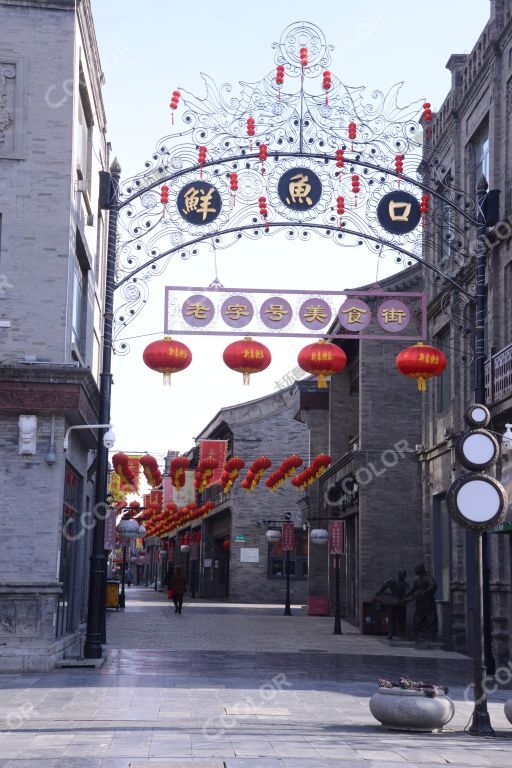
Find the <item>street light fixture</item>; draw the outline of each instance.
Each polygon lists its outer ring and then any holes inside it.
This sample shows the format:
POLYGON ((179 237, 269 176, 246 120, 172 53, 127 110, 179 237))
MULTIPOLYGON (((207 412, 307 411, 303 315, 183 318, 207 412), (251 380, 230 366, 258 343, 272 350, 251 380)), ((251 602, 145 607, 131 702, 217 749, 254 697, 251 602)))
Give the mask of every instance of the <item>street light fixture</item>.
POLYGON ((103 446, 108 449, 112 448, 115 442, 115 436, 113 432, 111 424, 88 424, 84 425, 74 425, 68 428, 64 436, 63 447, 64 452, 66 452, 69 446, 69 433, 74 430, 85 429, 91 430, 96 429, 108 428, 108 431, 103 436, 103 446))

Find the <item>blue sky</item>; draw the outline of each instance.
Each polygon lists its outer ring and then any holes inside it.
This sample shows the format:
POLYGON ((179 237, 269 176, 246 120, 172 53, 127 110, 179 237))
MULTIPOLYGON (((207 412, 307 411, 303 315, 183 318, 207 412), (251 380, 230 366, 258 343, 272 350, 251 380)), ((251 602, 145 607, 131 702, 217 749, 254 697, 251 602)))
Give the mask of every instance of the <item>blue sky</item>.
MULTIPOLYGON (((401 96, 403 105, 427 97, 435 110, 442 102, 451 82, 445 64, 452 53, 470 52, 488 18, 489 0, 431 0, 427 3, 392 0, 386 3, 374 0, 278 3, 266 1, 244 5, 232 1, 175 3, 168 0, 91 0, 102 65, 106 79, 104 91, 110 142, 122 165, 124 178, 141 170, 159 138, 170 132, 169 102, 171 93, 177 86, 202 96, 204 87, 200 72, 209 73, 218 83, 260 80, 274 65, 272 45, 290 23, 303 19, 318 24, 334 47, 330 70, 348 84, 386 91, 396 82, 404 81, 401 96)), ((305 340, 272 340, 273 363, 268 370, 254 377, 250 387, 242 387, 241 376, 224 368, 221 350, 232 340, 182 339, 193 349, 194 363, 174 380, 172 387, 163 389, 160 377, 142 364, 143 347, 163 332, 164 285, 208 285, 215 276, 211 251, 207 246, 194 260, 178 263, 171 262, 166 275, 153 281, 149 304, 130 328, 131 350, 127 356, 115 359, 112 419, 118 439, 116 448, 162 454, 169 448, 185 451, 220 407, 274 392, 275 382, 295 366, 297 353, 305 340)), ((329 242, 300 244, 274 238, 268 244, 243 242, 219 255, 219 277, 225 286, 303 288, 340 290, 375 281, 377 273, 375 257, 336 247, 329 242)), ((397 269, 391 261, 379 265, 380 278, 397 269)))

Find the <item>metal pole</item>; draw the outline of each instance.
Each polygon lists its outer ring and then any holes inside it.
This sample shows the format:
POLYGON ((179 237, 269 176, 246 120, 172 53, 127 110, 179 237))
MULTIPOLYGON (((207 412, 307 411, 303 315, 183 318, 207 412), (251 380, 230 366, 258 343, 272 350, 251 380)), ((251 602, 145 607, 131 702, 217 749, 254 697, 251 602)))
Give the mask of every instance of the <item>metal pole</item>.
POLYGON ((155 548, 154 571, 154 591, 157 591, 158 585, 158 567, 159 563, 157 558, 156 555, 156 546, 155 548))
MULTIPOLYGON (((474 646, 474 699, 475 703, 469 732, 474 735, 489 736, 495 733, 491 725, 487 704, 487 696, 485 686, 485 679, 487 674, 484 649, 485 645, 483 562, 482 535, 478 532, 473 532, 473 556, 474 646)), ((485 284, 486 270, 486 253, 485 242, 486 230, 485 207, 488 185, 486 179, 482 176, 477 186, 478 219, 476 265, 475 269, 476 289, 475 336, 475 378, 474 395, 476 404, 485 404, 485 340, 486 296, 485 284)))
POLYGON ((124 608, 125 606, 125 585, 126 563, 126 541, 123 544, 123 555, 122 570, 122 574, 121 591, 119 599, 119 607, 124 608))
MULTIPOLYGON (((104 428, 98 430, 96 482, 95 487, 95 505, 94 509, 95 523, 91 559, 88 601, 87 628, 84 650, 84 658, 102 658, 100 615, 105 602, 102 592, 106 562, 104 547, 105 514, 108 478, 108 450, 103 443, 104 428)), ((105 289, 102 365, 100 384, 99 423, 106 424, 110 422, 111 389, 112 383, 111 365, 112 347, 114 293, 119 187, 121 168, 116 158, 110 167, 111 179, 111 201, 109 219, 105 289)))
POLYGON ((334 628, 333 633, 338 635, 342 634, 341 623, 340 596, 340 554, 335 554, 335 617, 334 628))
POLYGON ((290 552, 288 549, 286 552, 286 597, 284 615, 291 615, 290 594, 290 552))

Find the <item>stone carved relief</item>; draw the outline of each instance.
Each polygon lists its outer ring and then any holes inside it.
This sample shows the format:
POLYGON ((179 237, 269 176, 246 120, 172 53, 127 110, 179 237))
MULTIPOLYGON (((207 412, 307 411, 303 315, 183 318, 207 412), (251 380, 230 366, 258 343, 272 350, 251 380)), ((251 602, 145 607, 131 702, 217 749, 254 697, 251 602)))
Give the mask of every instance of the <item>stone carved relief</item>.
POLYGON ((0 598, 0 637, 34 637, 38 636, 40 630, 39 607, 38 599, 15 598, 0 598))
POLYGON ((16 64, 0 63, 0 147, 4 150, 6 149, 11 150, 14 146, 14 140, 13 136, 14 132, 15 112, 15 88, 16 64))

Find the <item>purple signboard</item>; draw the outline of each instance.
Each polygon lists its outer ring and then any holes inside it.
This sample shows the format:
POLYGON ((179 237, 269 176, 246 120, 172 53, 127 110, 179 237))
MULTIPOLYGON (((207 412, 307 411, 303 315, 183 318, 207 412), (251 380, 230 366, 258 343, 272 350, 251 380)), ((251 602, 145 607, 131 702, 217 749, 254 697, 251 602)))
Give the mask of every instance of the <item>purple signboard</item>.
POLYGON ((377 319, 380 326, 385 330, 389 332, 396 333, 402 331, 409 325, 410 317, 410 311, 407 305, 397 299, 390 299, 381 303, 377 310, 377 319))
POLYGON ((287 300, 279 296, 273 296, 262 303, 260 311, 260 317, 265 326, 271 328, 280 329, 286 327, 291 322, 293 315, 293 311, 291 306, 287 300))
POLYGON ((317 297, 313 297, 302 303, 299 312, 299 316, 302 324, 308 329, 316 331, 324 329, 331 322, 332 312, 330 306, 325 300, 317 297))
POLYGON ((349 297, 341 306, 338 312, 338 316, 341 326, 351 331, 361 331, 369 325, 372 319, 372 314, 369 306, 364 302, 356 298, 349 297))
POLYGON ((226 299, 222 305, 221 310, 221 316, 225 323, 231 327, 236 328, 242 328, 250 323, 254 315, 254 309, 252 303, 244 296, 234 295, 226 299))
POLYGON ((184 320, 190 325, 197 328, 206 326, 212 322, 215 314, 215 308, 211 300, 207 297, 203 295, 194 295, 187 298, 183 304, 182 313, 184 320))

